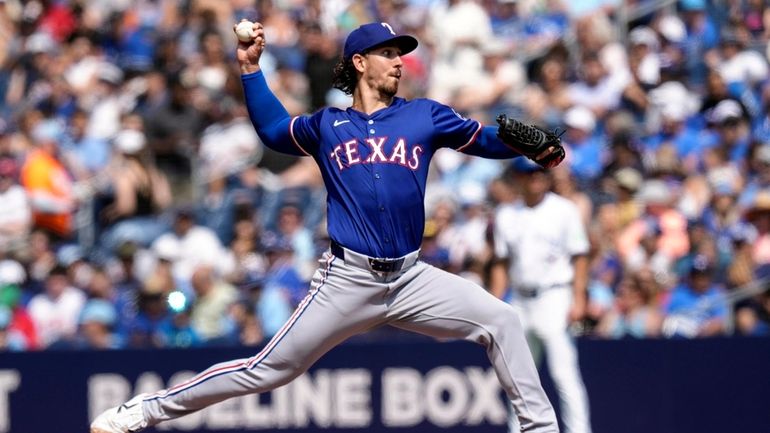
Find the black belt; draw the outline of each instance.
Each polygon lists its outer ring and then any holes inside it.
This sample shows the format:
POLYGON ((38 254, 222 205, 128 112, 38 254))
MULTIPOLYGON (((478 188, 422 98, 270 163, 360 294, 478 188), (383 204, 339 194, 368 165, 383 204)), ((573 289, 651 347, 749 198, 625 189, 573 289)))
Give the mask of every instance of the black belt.
POLYGON ((535 298, 544 292, 548 290, 560 287, 569 287, 570 283, 554 283, 554 284, 543 286, 522 286, 516 287, 516 291, 520 297, 525 298, 535 298))
MULTIPOLYGON (((377 272, 384 272, 388 273, 393 272, 397 272, 401 270, 404 264, 405 258, 391 259, 382 259, 374 258, 363 255, 360 256, 366 257, 371 270, 377 272)), ((332 239, 330 248, 333 255, 345 261, 345 248, 332 239)))

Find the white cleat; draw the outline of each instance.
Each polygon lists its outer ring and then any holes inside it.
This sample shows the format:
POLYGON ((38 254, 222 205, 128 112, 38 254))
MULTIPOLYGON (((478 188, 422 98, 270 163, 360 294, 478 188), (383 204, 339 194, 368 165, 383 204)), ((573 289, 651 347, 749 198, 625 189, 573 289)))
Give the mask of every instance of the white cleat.
POLYGON ((122 405, 108 409, 97 417, 90 425, 90 433, 134 433, 142 430, 147 427, 147 423, 144 417, 142 406, 142 402, 146 394, 139 394, 122 405))

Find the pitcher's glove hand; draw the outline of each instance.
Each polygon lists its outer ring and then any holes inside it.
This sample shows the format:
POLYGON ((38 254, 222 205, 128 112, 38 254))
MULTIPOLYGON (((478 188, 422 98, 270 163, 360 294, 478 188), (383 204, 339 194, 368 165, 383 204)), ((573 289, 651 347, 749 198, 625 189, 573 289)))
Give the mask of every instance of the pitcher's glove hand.
POLYGON ((550 132, 544 130, 535 126, 523 124, 515 119, 509 118, 504 114, 500 114, 496 119, 499 125, 497 133, 498 138, 514 150, 527 157, 542 167, 548 169, 557 166, 565 157, 565 150, 561 143, 560 135, 550 132))

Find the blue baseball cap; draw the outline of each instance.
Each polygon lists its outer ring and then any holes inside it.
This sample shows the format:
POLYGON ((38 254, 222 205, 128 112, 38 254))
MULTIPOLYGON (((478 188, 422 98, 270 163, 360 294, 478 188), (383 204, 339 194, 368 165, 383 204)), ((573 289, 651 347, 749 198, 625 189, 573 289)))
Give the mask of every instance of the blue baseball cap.
POLYGON ((401 49, 401 55, 407 54, 415 49, 419 42, 413 37, 409 35, 398 35, 389 24, 382 22, 375 22, 361 25, 350 33, 347 38, 344 47, 343 57, 350 60, 354 54, 361 54, 373 48, 387 43, 391 43, 397 46, 401 49))

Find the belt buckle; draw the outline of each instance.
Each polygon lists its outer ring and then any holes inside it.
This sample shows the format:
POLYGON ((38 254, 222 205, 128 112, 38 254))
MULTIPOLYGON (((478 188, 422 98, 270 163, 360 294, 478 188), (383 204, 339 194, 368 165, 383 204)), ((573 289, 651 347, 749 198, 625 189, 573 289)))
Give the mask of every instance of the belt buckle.
POLYGON ((398 271, 403 263, 403 259, 392 259, 394 260, 381 259, 369 258, 368 260, 370 268, 374 271, 379 272, 393 272, 398 271))
POLYGON ((521 297, 526 298, 534 298, 538 296, 539 292, 538 288, 534 287, 520 287, 518 291, 521 297))

